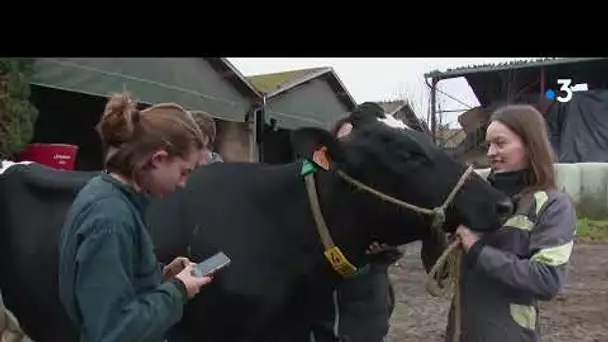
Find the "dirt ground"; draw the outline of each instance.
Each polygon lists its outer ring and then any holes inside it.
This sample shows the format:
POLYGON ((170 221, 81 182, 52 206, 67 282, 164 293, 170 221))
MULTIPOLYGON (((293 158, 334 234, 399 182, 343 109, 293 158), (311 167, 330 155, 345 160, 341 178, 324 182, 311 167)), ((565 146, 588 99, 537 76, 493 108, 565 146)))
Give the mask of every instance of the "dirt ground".
MULTIPOLYGON (((543 336, 543 342, 608 342, 608 245, 577 244, 574 249, 568 281, 564 292, 551 302, 541 303, 540 313, 543 336)), ((395 288, 396 304, 392 319, 392 325, 388 342, 417 341, 434 342, 443 340, 449 306, 448 299, 431 297, 424 289, 425 274, 419 258, 419 246, 413 244, 406 247, 406 255, 391 270, 391 276, 395 288)))

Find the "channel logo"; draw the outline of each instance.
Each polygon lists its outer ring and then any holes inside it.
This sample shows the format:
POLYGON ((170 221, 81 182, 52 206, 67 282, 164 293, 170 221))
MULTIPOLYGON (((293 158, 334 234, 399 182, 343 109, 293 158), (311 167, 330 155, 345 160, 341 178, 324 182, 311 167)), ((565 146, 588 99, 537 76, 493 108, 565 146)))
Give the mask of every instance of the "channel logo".
POLYGON ((548 89, 545 93, 545 97, 551 101, 556 100, 561 103, 565 103, 569 102, 572 98, 574 92, 581 91, 587 91, 587 84, 578 84, 572 87, 572 79, 558 79, 556 84, 560 85, 559 93, 552 89, 548 89))

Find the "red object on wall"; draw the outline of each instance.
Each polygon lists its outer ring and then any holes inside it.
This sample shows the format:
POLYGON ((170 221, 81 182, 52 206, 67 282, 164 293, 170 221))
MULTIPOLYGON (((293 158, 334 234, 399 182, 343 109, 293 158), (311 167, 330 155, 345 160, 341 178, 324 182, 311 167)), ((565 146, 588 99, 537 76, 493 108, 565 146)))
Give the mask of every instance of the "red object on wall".
POLYGON ((76 157, 78 150, 78 146, 66 144, 42 143, 31 143, 22 151, 17 155, 18 161, 31 161, 39 163, 52 168, 70 170, 74 169, 76 157))

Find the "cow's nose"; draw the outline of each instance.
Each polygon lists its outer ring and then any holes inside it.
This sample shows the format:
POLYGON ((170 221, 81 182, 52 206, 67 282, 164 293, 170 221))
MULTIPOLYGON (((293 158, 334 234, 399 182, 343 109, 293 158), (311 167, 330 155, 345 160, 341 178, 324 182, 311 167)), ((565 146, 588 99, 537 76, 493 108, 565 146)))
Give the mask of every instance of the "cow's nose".
POLYGON ((507 199, 504 200, 496 203, 496 211, 499 216, 504 217, 505 217, 512 214, 513 212, 513 204, 511 200, 507 199))

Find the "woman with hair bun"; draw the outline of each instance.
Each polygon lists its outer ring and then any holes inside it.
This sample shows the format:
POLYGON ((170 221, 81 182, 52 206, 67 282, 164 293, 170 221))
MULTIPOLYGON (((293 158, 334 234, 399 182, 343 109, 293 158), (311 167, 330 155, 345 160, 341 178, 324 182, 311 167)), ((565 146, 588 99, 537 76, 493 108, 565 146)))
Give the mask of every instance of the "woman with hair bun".
POLYGON ((184 187, 189 174, 199 162, 200 151, 204 146, 204 139, 192 116, 181 106, 174 104, 161 104, 139 111, 128 94, 117 94, 110 98, 97 128, 105 148, 104 172, 90 180, 80 191, 67 214, 60 240, 59 289, 61 302, 79 334, 79 342, 146 341, 163 341, 170 328, 181 319, 184 304, 200 291, 201 287, 211 281, 211 277, 195 277, 191 275, 193 264, 186 257, 179 257, 162 269, 154 253, 154 247, 146 226, 144 213, 151 197, 169 196, 177 187, 184 187))

